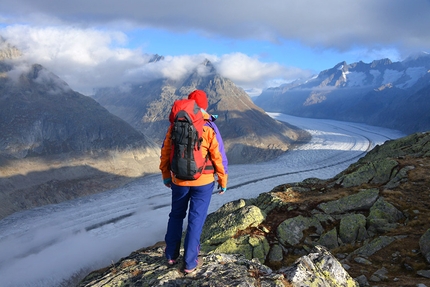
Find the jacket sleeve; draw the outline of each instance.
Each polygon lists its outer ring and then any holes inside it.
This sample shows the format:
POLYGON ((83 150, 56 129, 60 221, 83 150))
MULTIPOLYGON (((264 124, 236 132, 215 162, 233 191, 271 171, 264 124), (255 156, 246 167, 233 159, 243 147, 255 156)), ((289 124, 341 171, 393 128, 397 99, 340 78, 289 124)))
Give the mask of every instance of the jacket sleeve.
POLYGON ((211 126, 215 133, 217 141, 218 141, 218 148, 221 154, 222 158, 222 162, 225 172, 225 174, 228 174, 228 160, 225 151, 224 145, 221 134, 217 126, 214 122, 210 122, 211 126))
POLYGON ((218 178, 217 183, 222 187, 227 187, 228 175, 228 161, 225 152, 224 146, 221 135, 216 125, 212 121, 211 125, 213 133, 212 137, 209 151, 211 156, 212 163, 215 169, 215 173, 216 173, 218 178))
POLYGON ((161 171, 163 180, 169 178, 171 178, 170 165, 171 142, 171 127, 169 127, 162 145, 161 150, 160 163, 159 168, 161 171))

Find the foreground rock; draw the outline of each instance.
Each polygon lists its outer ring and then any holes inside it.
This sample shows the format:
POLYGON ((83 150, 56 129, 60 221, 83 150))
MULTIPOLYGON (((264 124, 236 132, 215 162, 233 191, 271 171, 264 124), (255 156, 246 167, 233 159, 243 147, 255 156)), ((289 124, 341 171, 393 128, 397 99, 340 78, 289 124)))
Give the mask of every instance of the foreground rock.
MULTIPOLYGON (((430 132, 416 134, 376 147, 363 158, 332 179, 324 180, 310 178, 298 183, 281 185, 268 192, 261 193, 257 198, 247 200, 243 199, 227 203, 207 218, 201 238, 205 264, 194 279, 184 278, 179 271, 165 268, 161 249, 157 251, 157 261, 151 263, 151 272, 136 260, 134 272, 139 273, 135 281, 130 281, 130 271, 121 268, 130 258, 123 259, 115 265, 118 273, 126 277, 126 286, 347 286, 430 286, 430 176, 428 172, 430 165, 430 132), (157 285, 141 285, 151 277, 157 285), (235 285, 222 281, 226 273, 235 285), (235 262, 232 269, 227 269, 230 261, 235 262), (241 278, 243 285, 239 285, 234 278, 241 278), (232 271, 239 267, 235 265, 241 265, 241 271, 232 271)), ((109 268, 88 276, 80 286, 99 286, 97 282, 121 279, 109 268)), ((133 255, 144 254, 155 251, 143 250, 133 255)))
POLYGON ((111 267, 91 273, 77 286, 81 287, 112 286, 212 286, 298 286, 340 286, 350 287, 359 286, 357 282, 349 276, 337 259, 332 256, 324 247, 318 246, 313 249, 310 254, 299 259, 293 266, 282 269, 276 272, 261 263, 256 259, 249 260, 240 255, 216 254, 202 255, 203 265, 194 273, 185 276, 179 265, 172 267, 166 265, 163 253, 164 246, 158 246, 145 249, 133 253, 111 267))

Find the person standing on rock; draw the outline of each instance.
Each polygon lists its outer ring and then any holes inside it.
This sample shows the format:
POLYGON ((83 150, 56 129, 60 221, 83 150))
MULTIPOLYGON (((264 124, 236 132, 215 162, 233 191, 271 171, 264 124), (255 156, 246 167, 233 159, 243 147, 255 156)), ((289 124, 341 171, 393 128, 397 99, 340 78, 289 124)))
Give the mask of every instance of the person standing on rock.
POLYGON ((160 168, 165 186, 172 189, 172 203, 165 238, 166 245, 165 254, 168 265, 173 265, 177 263, 180 251, 181 241, 183 229, 183 223, 189 206, 188 222, 184 244, 184 273, 192 273, 199 265, 198 257, 200 249, 200 238, 203 226, 206 219, 207 213, 215 183, 217 181, 220 195, 227 190, 228 168, 228 161, 225 152, 221 135, 217 127, 214 122, 216 117, 210 115, 205 111, 208 107, 208 100, 205 92, 201 90, 196 90, 189 94, 188 99, 194 100, 197 105, 200 109, 203 115, 204 121, 203 131, 201 143, 199 148, 203 157, 208 159, 203 172, 197 179, 189 180, 179 179, 172 170, 172 155, 173 149, 172 144, 172 125, 169 127, 161 149, 161 157, 160 168))

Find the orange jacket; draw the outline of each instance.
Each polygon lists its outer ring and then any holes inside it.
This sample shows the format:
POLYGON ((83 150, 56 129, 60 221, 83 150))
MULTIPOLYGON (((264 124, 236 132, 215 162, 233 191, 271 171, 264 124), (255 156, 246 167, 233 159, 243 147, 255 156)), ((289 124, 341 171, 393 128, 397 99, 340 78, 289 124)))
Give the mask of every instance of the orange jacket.
MULTIPOLYGON (((170 169, 170 155, 172 147, 171 138, 171 125, 166 134, 161 150, 160 163, 159 167, 162 173, 163 180, 166 179, 171 178, 173 183, 180 186, 200 186, 208 184, 215 181, 215 173, 217 176, 217 182, 222 187, 227 187, 227 182, 228 176, 227 171, 227 167, 224 166, 225 162, 223 164, 223 158, 226 159, 226 156, 222 154, 224 151, 221 137, 218 134, 218 140, 214 130, 210 127, 205 125, 203 128, 203 140, 201 146, 201 151, 204 158, 209 153, 212 164, 214 168, 214 172, 208 173, 203 173, 197 180, 183 180, 176 178, 170 169)), ((210 116, 206 113, 204 113, 205 120, 210 122, 210 116)))

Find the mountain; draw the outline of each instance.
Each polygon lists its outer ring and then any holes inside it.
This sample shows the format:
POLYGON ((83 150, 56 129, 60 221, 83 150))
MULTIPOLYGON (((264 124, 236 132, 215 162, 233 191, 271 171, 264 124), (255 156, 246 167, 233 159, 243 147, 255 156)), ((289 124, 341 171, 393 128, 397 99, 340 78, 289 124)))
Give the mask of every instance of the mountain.
POLYGON ((430 164, 430 132, 413 134, 396 140, 390 140, 374 148, 363 157, 333 178, 325 179, 309 178, 297 183, 286 183, 275 187, 269 192, 263 192, 257 198, 241 199, 226 203, 207 217, 202 231, 200 256, 203 263, 194 274, 183 275, 183 247, 178 259, 180 264, 168 268, 164 254, 165 242, 159 242, 150 247, 140 249, 106 267, 92 272, 74 286, 86 287, 107 286, 338 286, 427 286, 430 278, 430 213, 429 204, 430 196, 428 168, 430 164))
POLYGON ((159 148, 149 139, 121 119, 111 114, 93 99, 73 91, 64 81, 39 64, 27 64, 20 59, 20 52, 0 38, 0 195, 0 218, 20 210, 57 202, 113 188, 138 176, 157 171, 158 167, 159 148))
POLYGON ((233 82, 220 76, 210 61, 205 61, 185 77, 179 80, 161 79, 133 84, 125 84, 120 87, 99 89, 92 97, 111 112, 126 121, 135 128, 147 135, 151 135, 152 139, 161 145, 169 125, 168 116, 174 100, 187 97, 189 93, 196 89, 204 90, 207 94, 209 103, 208 112, 218 115, 217 124, 221 132, 226 147, 229 163, 253 163, 274 158, 287 150, 293 145, 306 140, 309 135, 297 128, 275 120, 271 118, 260 108, 253 103, 245 91, 235 86, 233 82))
POLYGON ((280 112, 296 116, 332 119, 346 121, 358 122, 400 130, 408 134, 421 131, 426 131, 430 129, 430 93, 430 55, 426 53, 421 53, 400 62, 393 62, 388 59, 378 60, 368 64, 361 62, 350 64, 342 62, 327 70, 322 71, 317 76, 301 82, 295 82, 266 90, 255 99, 255 103, 266 111, 280 112))

